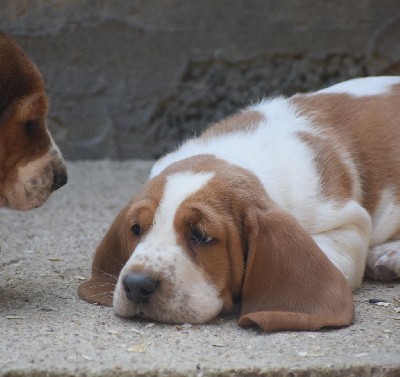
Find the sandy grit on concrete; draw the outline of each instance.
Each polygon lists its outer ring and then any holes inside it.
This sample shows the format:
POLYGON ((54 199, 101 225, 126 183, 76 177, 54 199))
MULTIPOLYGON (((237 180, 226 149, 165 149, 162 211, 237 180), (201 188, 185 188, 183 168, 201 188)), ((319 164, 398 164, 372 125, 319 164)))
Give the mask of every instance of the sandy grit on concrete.
POLYGON ((138 190, 147 177, 151 162, 139 161, 115 162, 102 161, 98 162, 79 162, 69 164, 70 183, 55 194, 43 208, 27 213, 21 213, 5 210, 0 210, 0 376, 173 376, 378 376, 400 376, 400 283, 366 283, 355 296, 356 308, 356 323, 346 329, 316 332, 266 334, 254 329, 241 329, 236 325, 235 316, 219 318, 206 325, 167 325, 117 318, 110 309, 91 305, 77 298, 76 289, 83 277, 89 276, 91 260, 94 250, 113 218, 126 201, 138 190), (384 300, 382 305, 368 303, 369 299, 384 300))

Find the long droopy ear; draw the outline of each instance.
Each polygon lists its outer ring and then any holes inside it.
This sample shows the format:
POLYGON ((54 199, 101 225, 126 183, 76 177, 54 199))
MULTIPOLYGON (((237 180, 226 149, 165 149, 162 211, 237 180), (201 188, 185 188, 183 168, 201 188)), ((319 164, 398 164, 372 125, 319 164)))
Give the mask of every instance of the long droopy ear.
POLYGON ((252 326, 257 326, 266 331, 301 330, 316 330, 325 327, 343 327, 351 324, 354 318, 354 306, 351 289, 341 272, 336 268, 319 248, 311 237, 292 216, 278 209, 272 209, 268 211, 249 210, 246 222, 246 230, 248 234, 248 253, 241 297, 242 303, 241 314, 238 324, 243 327, 252 326))
POLYGON ((94 257, 92 265, 92 274, 91 278, 80 285, 78 289, 78 293, 80 297, 89 302, 107 306, 112 306, 112 301, 114 289, 117 282, 118 275, 126 262, 129 258, 129 247, 127 242, 125 220, 127 208, 124 208, 116 218, 97 248, 94 257))

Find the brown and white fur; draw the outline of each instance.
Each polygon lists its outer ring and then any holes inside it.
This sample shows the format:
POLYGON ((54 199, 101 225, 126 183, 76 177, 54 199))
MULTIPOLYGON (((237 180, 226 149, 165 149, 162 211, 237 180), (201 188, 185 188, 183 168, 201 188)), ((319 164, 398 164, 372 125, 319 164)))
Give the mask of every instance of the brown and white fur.
POLYGON ((63 186, 67 181, 66 168, 60 152, 53 140, 46 126, 46 116, 48 108, 48 102, 42 77, 37 67, 16 43, 8 36, 0 31, 0 207, 7 207, 19 210, 27 210, 41 206, 53 191, 63 186))
POLYGON ((339 327, 351 324, 354 316, 352 289, 359 287, 365 273, 373 279, 392 280, 400 277, 400 77, 373 77, 351 80, 314 93, 264 100, 221 122, 214 124, 199 137, 190 140, 157 162, 146 185, 119 214, 97 249, 93 262, 91 279, 79 286, 79 294, 88 301, 109 305, 113 302, 115 312, 122 317, 141 317, 168 323, 208 322, 225 309, 230 309, 235 299, 241 299, 240 326, 258 325, 266 331, 283 330, 310 330, 325 327, 339 327))

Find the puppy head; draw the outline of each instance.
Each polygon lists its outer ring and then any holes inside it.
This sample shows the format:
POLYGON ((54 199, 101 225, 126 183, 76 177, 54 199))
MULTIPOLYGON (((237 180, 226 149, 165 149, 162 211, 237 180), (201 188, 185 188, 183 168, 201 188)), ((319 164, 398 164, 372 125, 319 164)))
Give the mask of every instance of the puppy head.
POLYGON ((208 156, 198 159, 191 159, 175 164, 161 174, 150 180, 141 192, 122 210, 99 246, 93 263, 92 278, 80 286, 79 294, 89 301, 111 305, 113 292, 116 285, 113 302, 115 311, 120 315, 126 317, 140 316, 170 323, 193 322, 205 322, 215 317, 222 309, 231 307, 233 298, 239 296, 244 270, 244 257, 241 251, 240 218, 228 210, 232 204, 227 191, 229 184, 216 174, 212 167, 221 168, 224 163, 208 156), (224 185, 215 190, 213 186, 224 185))
POLYGON ((61 154, 48 131, 46 125, 46 119, 48 104, 43 81, 39 70, 23 51, 16 45, 14 41, 4 34, 0 32, 0 176, 0 206, 22 210, 26 210, 37 207, 43 204, 52 192, 65 184, 67 180, 66 169, 61 154))
POLYGON ((116 313, 124 317, 140 317, 171 323, 189 322, 193 323, 206 322, 217 316, 223 308, 230 309, 235 298, 242 298, 242 310, 239 324, 243 326, 257 325, 268 331, 286 329, 313 329, 325 326, 340 326, 351 323, 353 310, 351 292, 343 276, 328 260, 309 236, 294 219, 284 213, 269 199, 260 182, 251 173, 210 156, 197 156, 174 164, 149 181, 141 193, 122 211, 97 249, 91 279, 80 286, 79 294, 89 301, 110 304, 114 288, 113 305, 116 313))

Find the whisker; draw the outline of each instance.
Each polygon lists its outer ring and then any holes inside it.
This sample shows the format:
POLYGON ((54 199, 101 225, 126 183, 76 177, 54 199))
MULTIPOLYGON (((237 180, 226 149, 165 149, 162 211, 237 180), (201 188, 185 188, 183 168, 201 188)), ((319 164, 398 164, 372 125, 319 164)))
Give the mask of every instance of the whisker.
POLYGON ((104 271, 97 267, 96 268, 97 270, 103 274, 112 278, 116 281, 118 281, 118 278, 115 276, 104 271))
POLYGON ((104 283, 106 284, 92 285, 86 288, 92 289, 93 288, 104 287, 109 286, 116 287, 116 284, 110 283, 104 283))
POLYGON ((124 263, 112 255, 107 253, 106 255, 111 258, 113 259, 117 262, 123 267, 124 265, 124 263))
POLYGON ((103 292, 102 292, 94 294, 87 296, 85 297, 90 298, 92 298, 100 296, 107 296, 107 295, 112 297, 113 295, 113 291, 105 291, 103 292))

